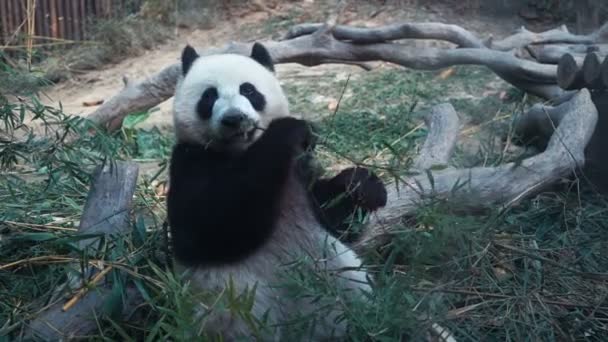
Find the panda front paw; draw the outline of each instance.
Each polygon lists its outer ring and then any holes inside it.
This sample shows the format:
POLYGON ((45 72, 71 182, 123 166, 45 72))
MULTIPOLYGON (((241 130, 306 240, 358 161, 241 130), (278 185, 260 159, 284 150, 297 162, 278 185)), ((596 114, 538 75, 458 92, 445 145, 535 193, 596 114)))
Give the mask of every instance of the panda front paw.
POLYGON ((313 133, 310 125, 307 121, 298 119, 291 117, 284 117, 273 120, 269 125, 265 133, 266 135, 271 136, 275 139, 278 144, 283 144, 294 148, 298 150, 306 151, 314 147, 315 142, 313 133))
POLYGON ((387 194, 386 189, 382 181, 370 170, 366 168, 355 167, 346 169, 333 178, 332 183, 343 188, 345 192, 357 206, 367 211, 374 211, 386 205, 387 199, 387 194))

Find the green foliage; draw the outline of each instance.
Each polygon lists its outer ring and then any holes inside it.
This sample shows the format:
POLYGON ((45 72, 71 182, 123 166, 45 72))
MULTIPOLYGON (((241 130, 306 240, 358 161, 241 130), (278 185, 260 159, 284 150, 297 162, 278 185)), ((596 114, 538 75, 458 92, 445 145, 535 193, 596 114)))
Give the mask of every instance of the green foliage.
MULTIPOLYGON (((151 143, 125 139, 126 131, 110 135, 84 119, 66 115, 59 109, 44 106, 34 95, 16 103, 3 97, 0 104, 0 232, 0 259, 2 266, 16 262, 14 267, 0 268, 0 321, 6 322, 0 329, 0 335, 18 333, 21 324, 46 304, 55 289, 65 281, 68 274, 73 274, 86 265, 89 259, 97 259, 109 264, 122 263, 130 272, 114 270, 107 276, 112 283, 112 294, 106 305, 105 323, 120 311, 126 286, 137 279, 126 275, 134 273, 144 275, 151 259, 161 266, 162 262, 155 251, 161 250, 157 245, 165 240, 160 238, 162 230, 138 226, 135 237, 118 237, 99 240, 100 251, 92 255, 78 248, 75 242, 84 238, 73 235, 83 209, 90 182, 91 172, 95 166, 121 159, 139 157, 141 153, 150 153, 151 143)), ((152 227, 161 222, 156 208, 159 204, 148 185, 153 179, 145 178, 139 187, 135 210, 145 212, 152 227)), ((166 158, 170 140, 148 137, 158 131, 143 132, 154 145, 157 158, 166 158)), ((103 325, 104 332, 108 328, 111 336, 119 330, 103 325)), ((139 136, 140 132, 132 129, 131 136, 139 136)))
MULTIPOLYGON (((49 302, 54 290, 92 261, 114 267, 106 277, 112 291, 94 339, 117 340, 190 340, 207 324, 205 312, 197 303, 241 316, 260 334, 269 328, 264 320, 256 321, 250 313, 255 288, 239 293, 233 284, 216 293, 196 291, 188 281, 172 269, 166 247, 164 200, 157 197, 153 186, 163 173, 173 140, 171 133, 138 128, 151 112, 133 113, 126 120, 122 130, 111 135, 85 120, 65 115, 61 109, 47 107, 31 96, 20 101, 3 97, 0 106, 0 318, 0 336, 17 339, 24 324, 49 302), (86 199, 93 167, 123 158, 159 164, 150 174, 141 171, 132 216, 132 231, 125 236, 94 239, 97 250, 77 248, 80 238, 74 234, 86 199), (132 322, 122 322, 116 314, 133 292, 146 300, 132 322)), ((289 323, 290 340, 303 340, 317 317, 326 317, 332 308, 344 311, 335 319, 348 321, 351 341, 423 341, 434 322, 450 330, 458 341, 606 339, 607 289, 608 260, 604 252, 608 246, 608 215, 606 199, 586 189, 583 179, 572 188, 560 187, 509 208, 497 208, 472 215, 456 211, 457 205, 441 199, 426 198, 415 213, 394 226, 388 243, 364 255, 366 267, 373 277, 374 291, 361 300, 351 300, 334 286, 332 275, 316 272, 304 258, 285 265, 281 284, 295 296, 322 303, 320 312, 297 314, 289 323)), ((295 112, 318 114, 319 155, 326 166, 362 164, 375 168, 386 181, 407 176, 407 168, 425 134, 420 115, 432 104, 449 100, 455 105, 468 128, 480 128, 465 134, 473 140, 485 139, 496 147, 460 148, 454 163, 495 164, 518 157, 504 152, 504 141, 496 137, 508 135, 512 113, 519 113, 528 99, 513 92, 506 101, 496 96, 505 86, 494 87, 495 77, 483 69, 456 68, 454 76, 438 82, 436 73, 381 69, 341 82, 323 80, 286 87, 295 112), (340 102, 335 110, 315 98, 318 93, 340 102), (471 99, 467 94, 480 94, 489 89, 495 93, 482 99, 471 99)), ((220 336, 204 336, 203 340, 221 340, 220 336)))

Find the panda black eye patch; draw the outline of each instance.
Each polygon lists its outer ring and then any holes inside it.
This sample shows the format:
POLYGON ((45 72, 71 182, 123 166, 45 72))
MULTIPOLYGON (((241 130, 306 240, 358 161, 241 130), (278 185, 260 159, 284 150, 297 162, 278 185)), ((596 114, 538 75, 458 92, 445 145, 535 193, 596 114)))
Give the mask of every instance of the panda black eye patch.
POLYGON ((256 111, 261 111, 265 109, 266 101, 264 95, 259 92, 254 85, 248 82, 245 82, 240 85, 239 91, 241 95, 247 98, 252 105, 256 111))
POLYGON ((218 98, 218 93, 216 87, 210 87, 205 90, 198 101, 196 110, 200 118, 204 119, 208 119, 212 116, 212 112, 214 104, 218 98))

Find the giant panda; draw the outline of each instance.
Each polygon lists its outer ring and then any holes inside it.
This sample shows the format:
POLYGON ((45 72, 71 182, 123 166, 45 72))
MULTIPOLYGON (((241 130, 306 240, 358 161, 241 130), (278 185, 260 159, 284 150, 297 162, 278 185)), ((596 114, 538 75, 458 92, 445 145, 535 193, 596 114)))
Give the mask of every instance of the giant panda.
MULTIPOLYGON (((270 54, 262 44, 254 43, 250 55, 224 54, 201 56, 189 45, 184 48, 181 58, 182 74, 175 89, 173 110, 176 141, 170 160, 167 212, 176 269, 197 289, 219 294, 230 285, 236 292, 254 288, 251 315, 270 329, 260 332, 253 328, 251 322, 228 309, 206 307, 200 311, 205 323, 201 330, 211 334, 219 334, 226 340, 257 337, 263 340, 289 340, 289 319, 322 311, 311 298, 291 297, 280 284, 281 272, 288 263, 306 259, 315 271, 328 272, 342 293, 355 300, 371 290, 369 277, 363 269, 359 258, 349 246, 353 236, 340 240, 348 228, 348 221, 355 211, 369 213, 386 204, 386 190, 378 177, 365 168, 346 169, 333 178, 318 178, 313 170, 312 153, 316 142, 309 122, 291 117, 287 100, 276 76, 270 54)), ((345 337, 347 327, 338 309, 329 309, 310 325, 310 340, 324 340, 345 337)))

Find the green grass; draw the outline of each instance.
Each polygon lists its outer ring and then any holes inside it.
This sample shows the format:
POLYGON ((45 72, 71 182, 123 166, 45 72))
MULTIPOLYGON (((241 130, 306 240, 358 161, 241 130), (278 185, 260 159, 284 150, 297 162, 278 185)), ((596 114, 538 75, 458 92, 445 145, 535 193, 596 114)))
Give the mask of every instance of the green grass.
MULTIPOLYGON (((377 284, 368 304, 341 301, 354 341, 422 341, 433 322, 452 330, 458 341, 606 340, 608 256, 608 207, 605 199, 587 190, 583 181, 577 186, 557 188, 502 211, 498 208, 475 215, 461 213, 453 203, 429 199, 413 214, 394 227, 390 242, 364 256, 369 270, 373 272, 377 284)), ((89 123, 64 115, 60 109, 45 107, 35 101, 17 102, 0 99, 0 130, 20 137, 13 141, 0 139, 0 336, 18 340, 25 323, 48 304, 54 289, 89 259, 98 259, 116 266, 107 278, 114 292, 101 318, 95 340, 184 340, 198 328, 190 323, 193 302, 216 302, 215 293, 194 295, 171 271, 165 251, 162 224, 165 214, 163 200, 155 196, 153 183, 163 180, 156 172, 141 174, 131 215, 132 228, 125 238, 108 238, 97 253, 77 248, 74 232, 82 213, 94 166, 114 160, 135 160, 157 163, 159 172, 166 164, 173 141, 170 133, 139 128, 137 122, 146 119, 147 113, 132 114, 123 130, 109 135, 100 130, 95 136, 86 134, 89 123), (122 322, 116 314, 121 306, 120 295, 130 286, 147 300, 132 322, 122 322), (28 126, 49 122, 56 130, 74 132, 74 141, 66 135, 29 133, 28 126), (57 262, 58 257, 69 258, 74 262, 57 262)), ((354 164, 371 165, 387 182, 397 176, 407 177, 407 169, 426 133, 421 123, 421 115, 429 106, 450 99, 468 127, 479 127, 465 138, 483 142, 478 149, 460 148, 451 162, 455 165, 492 165, 518 157, 504 153, 503 138, 509 133, 510 114, 519 112, 527 99, 517 96, 505 101, 492 96, 471 98, 462 95, 483 93, 495 76, 482 68, 457 68, 453 77, 438 81, 436 73, 381 69, 358 75, 348 81, 332 82, 333 76, 286 87, 295 112, 314 112, 320 140, 319 154, 322 164, 335 170, 354 164), (337 110, 329 110, 326 102, 312 101, 318 95, 341 100, 337 110)), ((294 264, 286 278, 297 293, 335 304, 336 293, 327 278, 317 277, 294 264)), ((246 314, 249 303, 248 295, 239 296, 228 291, 218 301, 219 307, 246 314)))

